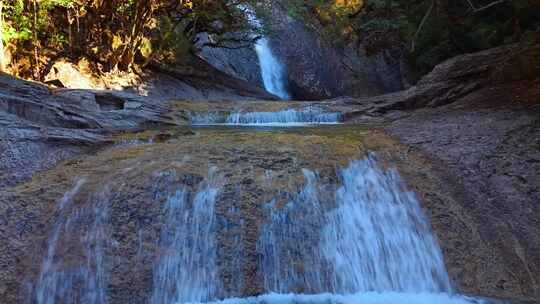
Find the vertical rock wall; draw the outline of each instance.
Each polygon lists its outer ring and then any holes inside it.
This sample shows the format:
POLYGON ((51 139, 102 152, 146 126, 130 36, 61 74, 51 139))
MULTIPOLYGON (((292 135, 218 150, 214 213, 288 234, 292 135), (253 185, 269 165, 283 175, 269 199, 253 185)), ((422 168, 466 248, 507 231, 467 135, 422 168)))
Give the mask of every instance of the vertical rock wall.
MULTIPOLYGON (((368 57, 361 46, 353 45, 344 47, 333 45, 321 35, 322 29, 313 22, 308 24, 304 21, 291 17, 284 8, 275 1, 267 1, 267 7, 269 18, 265 22, 270 31, 270 43, 274 52, 284 65, 288 76, 288 85, 291 91, 293 99, 308 100, 315 100, 332 98, 342 96, 372 96, 402 90, 407 86, 404 80, 407 73, 402 51, 398 49, 388 50, 368 57)), ((256 54, 252 48, 236 49, 218 49, 204 48, 201 53, 201 57, 214 66, 224 72, 262 87, 260 68, 256 54)), ((201 42, 206 40, 212 37, 202 37, 201 42)))

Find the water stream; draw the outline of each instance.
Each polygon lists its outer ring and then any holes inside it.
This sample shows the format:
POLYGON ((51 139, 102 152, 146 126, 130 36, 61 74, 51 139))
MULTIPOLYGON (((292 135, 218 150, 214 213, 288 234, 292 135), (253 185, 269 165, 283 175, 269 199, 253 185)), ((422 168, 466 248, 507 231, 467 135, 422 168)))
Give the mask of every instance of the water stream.
MULTIPOLYGON (((279 97, 284 100, 289 100, 291 97, 287 89, 287 79, 284 66, 275 55, 271 48, 270 42, 268 38, 263 35, 255 44, 254 48, 258 57, 264 86, 267 91, 279 97)), ((243 7, 245 13, 249 20, 249 21, 255 28, 262 29, 263 25, 253 10, 247 7, 243 7)))
MULTIPOLYGON (((341 185, 335 189, 318 181, 317 174, 304 169, 306 183, 304 189, 281 208, 276 207, 274 200, 266 206, 267 223, 263 226, 259 243, 262 256, 260 268, 266 292, 287 294, 292 292, 314 294, 330 293, 356 295, 361 298, 364 293, 375 295, 373 299, 392 299, 391 294, 403 294, 412 299, 414 294, 444 294, 450 297, 454 292, 446 271, 441 251, 426 219, 414 194, 406 190, 396 170, 381 170, 373 155, 362 160, 354 161, 340 172, 341 185)), ((317 302, 325 298, 307 298, 317 302)))
POLYGON ((48 244, 38 281, 35 288, 35 302, 39 304, 53 304, 57 303, 70 304, 84 303, 89 304, 107 304, 107 275, 105 269, 105 253, 104 249, 107 242, 107 234, 104 227, 108 217, 108 203, 105 192, 90 198, 90 207, 80 209, 73 206, 74 198, 86 181, 81 178, 64 196, 58 203, 59 217, 54 225, 48 244))
POLYGON ((327 112, 323 109, 316 107, 307 107, 300 109, 287 109, 275 112, 244 112, 240 111, 232 112, 226 115, 214 114, 209 113, 199 114, 195 113, 191 115, 191 123, 194 125, 220 125, 243 126, 266 126, 281 127, 298 126, 339 124, 343 120, 341 113, 327 112))
POLYGON ((165 205, 166 213, 165 225, 161 233, 160 243, 161 253, 154 267, 154 277, 153 291, 150 304, 163 304, 197 302, 204 302, 214 299, 220 290, 221 286, 217 271, 216 217, 215 210, 216 199, 219 189, 215 168, 212 168, 209 174, 208 180, 202 183, 199 190, 195 194, 191 193, 185 188, 181 188, 169 196, 165 205))
MULTIPOLYGON (((260 208, 260 212, 246 210, 244 198, 260 197, 249 178, 227 190, 227 178, 234 178, 213 165, 208 173, 198 179, 187 178, 183 172, 191 158, 184 155, 173 169, 158 174, 152 187, 153 201, 162 210, 162 217, 149 218, 149 222, 159 222, 152 261, 148 296, 143 303, 159 304, 208 303, 238 304, 259 303, 273 304, 306 303, 366 304, 375 303, 395 304, 408 303, 483 303, 483 301, 462 296, 457 293, 446 271, 442 252, 414 193, 407 189, 396 170, 383 168, 373 153, 361 159, 350 161, 348 165, 337 169, 335 176, 309 168, 302 169, 304 185, 293 189, 280 189, 264 199, 265 203, 248 206, 260 208), (245 295, 250 287, 257 286, 258 297, 226 298, 245 295), (248 237, 248 231, 256 232, 254 241, 248 237)), ((107 247, 118 242, 110 238, 109 206, 112 198, 108 190, 78 197, 87 180, 81 179, 58 201, 56 216, 41 266, 41 271, 36 281, 31 303, 46 304, 101 304, 112 303, 109 292, 111 272, 110 261, 120 261, 108 255, 107 247)), ((231 172, 242 171, 241 175, 261 178, 262 187, 274 190, 274 173, 268 169, 256 177, 252 167, 242 167, 237 162, 231 172)), ((141 255, 143 238, 140 229, 135 229, 133 239, 138 240, 136 254, 141 255)), ((269 135, 254 129, 253 134, 269 135)))

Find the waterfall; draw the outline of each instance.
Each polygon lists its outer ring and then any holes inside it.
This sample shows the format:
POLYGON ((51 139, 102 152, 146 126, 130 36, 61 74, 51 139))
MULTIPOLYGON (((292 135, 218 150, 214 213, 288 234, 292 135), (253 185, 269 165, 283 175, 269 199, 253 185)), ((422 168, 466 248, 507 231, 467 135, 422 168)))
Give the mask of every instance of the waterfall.
POLYGON ((215 204, 219 189, 215 169, 211 169, 208 180, 202 183, 196 194, 191 198, 192 194, 186 189, 180 189, 169 197, 165 205, 166 216, 165 225, 161 233, 160 244, 161 251, 154 267, 154 285, 151 300, 151 304, 166 304, 209 301, 215 298, 220 290, 221 286, 217 271, 217 252, 215 204))
POLYGON ((321 275, 320 258, 317 248, 318 242, 317 235, 312 232, 321 229, 321 219, 323 215, 319 196, 316 173, 304 169, 304 175, 306 179, 306 185, 298 195, 294 197, 282 208, 278 209, 274 199, 264 207, 264 213, 269 220, 262 228, 257 246, 262 256, 259 267, 263 275, 264 287, 266 291, 284 293, 295 291, 309 292, 313 293, 323 291, 323 279, 321 275), (304 271, 300 272, 294 265, 298 265, 299 259, 302 259, 302 267, 304 271))
POLYGON ((35 290, 37 304, 53 304, 57 303, 70 304, 82 303, 89 304, 107 304, 106 291, 106 276, 104 262, 104 250, 107 238, 104 226, 108 216, 107 207, 107 202, 104 198, 103 193, 91 199, 92 207, 80 209, 72 208, 74 198, 86 181, 82 178, 64 196, 58 203, 58 207, 60 215, 55 224, 51 235, 48 241, 48 247, 43 262, 39 278, 35 290), (85 258, 81 261, 73 263, 78 259, 69 259, 81 255, 85 258), (72 246, 76 244, 81 246, 72 246))
MULTIPOLYGON (((306 186, 283 207, 279 208, 271 201, 266 208, 266 224, 262 226, 258 249, 261 253, 260 267, 266 292, 290 293, 295 292, 318 294, 329 292, 336 294, 355 294, 366 299, 366 303, 402 303, 397 295, 414 299, 413 295, 431 294, 452 297, 453 291, 443 260, 442 253, 414 194, 406 190, 396 170, 381 170, 372 155, 362 160, 351 162, 349 166, 340 170, 341 184, 337 187, 320 183, 314 172, 304 170, 306 186)), ((423 303, 420 297, 412 303, 423 303)), ((252 302, 260 301, 254 298, 252 302)))
POLYGON ((332 264, 333 276, 329 281, 332 285, 330 291, 337 293, 347 293, 375 291, 380 292, 411 292, 452 293, 452 289, 440 249, 427 221, 414 194, 406 190, 396 170, 381 170, 372 156, 360 161, 352 162, 349 167, 341 171, 342 186, 336 191, 337 208, 327 215, 326 224, 322 232, 321 248, 323 255, 332 264))
POLYGON ((261 70, 261 74, 265 88, 269 92, 279 97, 284 100, 290 99, 291 97, 286 88, 286 85, 284 67, 271 50, 269 41, 266 37, 262 37, 255 43, 255 50, 259 59, 261 70))
POLYGON ((383 293, 368 292, 366 293, 360 293, 344 295, 327 293, 314 295, 298 294, 278 294, 272 293, 255 297, 241 298, 233 298, 215 302, 210 302, 206 304, 487 304, 490 302, 463 296, 451 296, 447 294, 435 294, 423 293, 419 294, 407 293, 397 293, 393 292, 383 293))
MULTIPOLYGON (((166 198, 163 208, 164 217, 153 266, 153 289, 148 303, 156 304, 212 303, 221 304, 417 304, 439 303, 446 304, 489 303, 455 294, 445 267, 442 254, 435 237, 415 195, 407 190, 396 169, 381 169, 373 154, 362 160, 354 161, 339 171, 338 181, 323 182, 316 171, 303 169, 305 184, 298 193, 288 195, 284 203, 276 198, 269 201, 262 209, 264 221, 260 227, 256 249, 258 253, 258 277, 266 294, 255 297, 222 299, 226 295, 241 295, 244 291, 244 246, 242 234, 246 228, 237 202, 222 208, 229 218, 221 220, 223 231, 219 229, 216 207, 218 196, 222 191, 223 179, 214 167, 210 169, 207 177, 198 186, 176 185, 177 175, 172 171, 161 174, 154 188, 155 198, 166 198), (226 283, 222 282, 222 268, 228 265, 231 276, 226 283), (228 246, 219 247, 219 239, 227 238, 228 246), (221 253, 228 261, 218 261, 221 253)), ((58 218, 54 224, 33 296, 36 304, 106 304, 108 277, 105 265, 105 251, 108 240, 106 225, 108 218, 108 190, 91 196, 84 205, 75 204, 75 198, 86 182, 82 178, 58 202, 58 218)), ((272 173, 266 170, 265 181, 271 184, 272 173)))
POLYGON ((276 112, 249 112, 245 113, 239 112, 230 114, 227 118, 226 124, 237 125, 292 125, 296 124, 300 125, 307 124, 335 124, 341 122, 341 114, 337 113, 325 113, 319 108, 310 107, 302 110, 289 109, 276 112))
POLYGON ((220 124, 227 125, 252 126, 298 126, 322 124, 339 124, 342 120, 342 115, 339 113, 328 113, 319 107, 308 107, 301 109, 287 109, 275 112, 234 112, 225 116, 221 116, 217 114, 211 115, 208 114, 202 115, 195 114, 191 115, 191 123, 194 125, 216 125, 220 124))
MULTIPOLYGON (((274 54, 270 46, 269 38, 262 36, 255 44, 254 48, 258 57, 264 86, 267 91, 285 100, 292 98, 287 90, 285 69, 282 64, 274 54)), ((257 17, 254 11, 250 8, 243 6, 240 8, 243 9, 248 19, 252 26, 258 29, 262 29, 263 27, 262 23, 257 17)))

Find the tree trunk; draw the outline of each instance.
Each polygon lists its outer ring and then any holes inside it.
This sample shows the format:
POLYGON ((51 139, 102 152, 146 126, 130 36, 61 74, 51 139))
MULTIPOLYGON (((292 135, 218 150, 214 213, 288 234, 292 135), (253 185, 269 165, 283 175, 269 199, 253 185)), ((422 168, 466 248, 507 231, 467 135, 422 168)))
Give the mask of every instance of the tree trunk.
POLYGON ((410 52, 413 53, 416 51, 416 44, 418 39, 425 24, 431 15, 433 11, 435 6, 436 0, 432 0, 432 1, 428 10, 424 16, 415 34, 412 39, 411 45, 410 52))
POLYGON ((33 13, 34 17, 33 24, 33 32, 34 54, 34 59, 35 63, 34 70, 34 77, 37 81, 40 77, 39 57, 38 50, 38 43, 39 45, 38 38, 38 32, 37 34, 38 29, 37 27, 38 15, 37 17, 38 11, 37 4, 36 0, 33 0, 33 13))
POLYGON ((7 62, 5 62, 4 44, 2 39, 4 31, 3 10, 3 0, 0 0, 0 72, 4 72, 6 67, 7 62))

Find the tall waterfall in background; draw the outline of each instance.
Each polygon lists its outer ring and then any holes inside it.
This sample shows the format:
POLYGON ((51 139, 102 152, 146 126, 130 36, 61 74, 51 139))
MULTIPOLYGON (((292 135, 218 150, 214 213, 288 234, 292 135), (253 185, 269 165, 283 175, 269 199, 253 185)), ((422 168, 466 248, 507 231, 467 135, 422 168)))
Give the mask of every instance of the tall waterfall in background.
POLYGON ((286 88, 284 67, 271 50, 269 41, 266 37, 262 37, 255 43, 255 50, 258 56, 261 69, 261 74, 265 88, 269 92, 280 97, 281 99, 286 100, 290 99, 291 97, 286 88))
MULTIPOLYGON (((274 54, 271 48, 269 38, 262 36, 256 43, 254 47, 258 57, 261 70, 261 74, 265 88, 269 92, 285 100, 292 98, 287 90, 285 68, 274 54)), ((263 27, 262 22, 257 17, 255 13, 251 8, 243 7, 250 22, 253 26, 259 29, 263 27)))
POLYGON ((153 293, 151 299, 151 304, 165 304, 199 302, 213 300, 220 291, 220 279, 218 275, 215 203, 219 190, 215 169, 210 170, 208 180, 203 182, 194 197, 186 189, 181 189, 169 197, 165 206, 166 214, 165 225, 161 233, 160 245, 161 252, 154 267, 154 280, 153 293))

